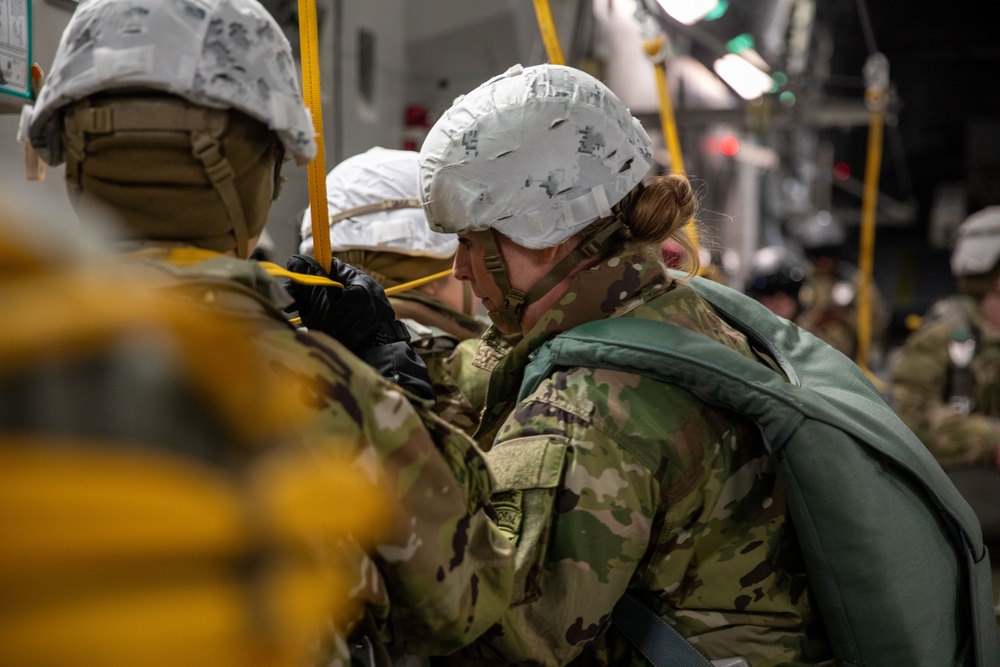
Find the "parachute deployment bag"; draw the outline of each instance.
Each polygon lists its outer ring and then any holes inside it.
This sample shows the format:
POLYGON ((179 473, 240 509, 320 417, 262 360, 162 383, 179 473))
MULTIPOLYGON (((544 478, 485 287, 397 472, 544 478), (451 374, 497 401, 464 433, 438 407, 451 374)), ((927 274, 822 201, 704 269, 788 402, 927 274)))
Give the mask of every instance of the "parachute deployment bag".
POLYGON ((681 387, 710 404, 745 415, 758 425, 769 453, 775 457, 814 592, 838 664, 847 667, 894 667, 995 666, 999 664, 988 555, 976 516, 920 441, 903 425, 857 366, 841 353, 742 294, 706 279, 692 278, 689 283, 728 322, 748 336, 752 345, 770 354, 788 378, 705 336, 667 323, 626 317, 589 322, 562 334, 542 346, 527 369, 519 397, 523 399, 557 368, 600 367, 638 374, 681 387))

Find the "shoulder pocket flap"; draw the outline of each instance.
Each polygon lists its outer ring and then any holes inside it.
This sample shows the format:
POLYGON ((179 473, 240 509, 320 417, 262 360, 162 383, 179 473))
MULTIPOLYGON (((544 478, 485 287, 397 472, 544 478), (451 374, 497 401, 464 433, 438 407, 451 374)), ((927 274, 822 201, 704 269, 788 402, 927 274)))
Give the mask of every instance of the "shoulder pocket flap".
POLYGON ((511 440, 495 445, 486 455, 487 461, 496 481, 495 491, 523 489, 555 488, 559 483, 567 448, 564 443, 550 436, 533 436, 511 440))

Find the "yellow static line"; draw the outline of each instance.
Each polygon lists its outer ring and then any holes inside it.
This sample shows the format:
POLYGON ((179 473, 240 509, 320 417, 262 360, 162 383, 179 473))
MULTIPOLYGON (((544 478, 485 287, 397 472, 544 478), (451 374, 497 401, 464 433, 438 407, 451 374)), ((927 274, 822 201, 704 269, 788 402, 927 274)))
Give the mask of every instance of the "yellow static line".
MULTIPOLYGON (((287 275, 293 279, 304 284, 321 285, 331 285, 343 287, 341 284, 334 281, 316 276, 307 276, 286 271, 277 266, 270 263, 261 262, 262 265, 271 265, 264 267, 273 275, 287 275), (271 267, 280 271, 284 273, 272 273, 271 267), (318 282, 311 282, 307 279, 318 279, 318 282), (301 278, 306 280, 298 280, 301 278)), ((408 290, 413 289, 447 276, 453 272, 449 269, 425 277, 384 289, 386 296, 391 296, 408 290)), ((301 317, 289 318, 290 323, 296 326, 301 326, 301 317)))
POLYGON ((288 270, 274 263, 261 261, 257 263, 268 272, 269 275, 288 278, 293 281, 300 284, 312 286, 331 286, 343 289, 343 284, 324 276, 296 273, 288 270))
POLYGON ((550 64, 565 65, 565 59, 561 49, 551 12, 548 0, 534 0, 534 6, 539 27, 549 60, 550 64))
POLYGON ((322 102, 321 95, 317 22, 315 0, 298 0, 300 40, 300 53, 303 83, 303 98, 310 111, 316 136, 317 153, 315 159, 307 166, 307 178, 309 185, 312 232, 314 243, 313 256, 325 270, 329 271, 332 261, 328 223, 328 210, 326 184, 325 145, 323 131, 322 102))

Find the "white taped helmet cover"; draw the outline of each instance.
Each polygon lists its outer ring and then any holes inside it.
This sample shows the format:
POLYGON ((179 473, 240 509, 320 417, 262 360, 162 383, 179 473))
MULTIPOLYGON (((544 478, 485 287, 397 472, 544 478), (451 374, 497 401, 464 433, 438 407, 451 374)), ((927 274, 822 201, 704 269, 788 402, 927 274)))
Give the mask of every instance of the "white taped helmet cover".
POLYGON ((271 128, 300 165, 309 162, 316 154, 315 134, 309 112, 303 103, 293 51, 275 20, 257 0, 84 0, 75 11, 63 35, 30 120, 30 140, 43 159, 52 166, 65 160, 59 109, 96 93, 121 89, 153 89, 180 96, 195 104, 214 108, 239 110, 271 128))
MULTIPOLYGON (((331 217, 364 206, 388 201, 419 200, 418 181, 418 152, 374 147, 365 152, 346 159, 331 170, 327 177, 328 212, 331 217)), ((355 249, 393 252, 406 255, 443 259, 450 258, 458 251, 457 235, 434 232, 430 229, 422 209, 418 206, 361 213, 333 223, 330 228, 331 251, 338 252, 355 249)), ((302 221, 300 252, 312 255, 313 247, 311 210, 307 209, 302 221)))
POLYGON ((958 228, 956 244, 951 257, 951 266, 953 274, 958 277, 989 273, 1000 259, 1000 206, 989 206, 969 215, 958 228))
POLYGON ((432 127, 420 150, 420 188, 425 211, 432 228, 442 232, 468 232, 494 229, 520 245, 536 249, 556 246, 602 217, 646 176, 653 163, 650 140, 640 123, 603 83, 582 71, 568 67, 548 64, 525 68, 515 66, 460 98, 432 127))

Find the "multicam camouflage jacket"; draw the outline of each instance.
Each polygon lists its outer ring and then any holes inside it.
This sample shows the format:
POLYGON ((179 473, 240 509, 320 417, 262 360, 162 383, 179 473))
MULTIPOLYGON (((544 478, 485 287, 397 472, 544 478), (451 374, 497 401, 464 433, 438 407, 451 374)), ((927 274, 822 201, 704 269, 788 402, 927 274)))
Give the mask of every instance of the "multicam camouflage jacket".
POLYGON ((412 290, 389 298, 398 319, 406 325, 410 333, 410 345, 420 356, 427 366, 435 392, 436 410, 441 418, 471 436, 475 432, 479 418, 479 409, 470 402, 452 376, 452 358, 458 351, 459 344, 468 339, 473 346, 485 329, 484 325, 474 318, 454 310, 441 300, 426 294, 412 290))
POLYGON ((480 345, 480 338, 465 340, 458 344, 453 352, 443 363, 443 369, 463 397, 471 406, 476 417, 475 426, 469 435, 474 435, 478 428, 480 417, 485 406, 487 389, 490 375, 504 355, 510 350, 510 343, 495 329, 489 329, 490 341, 486 344, 480 345))
POLYGON ((929 449, 943 467, 959 467, 979 464, 994 467, 1000 442, 1000 332, 980 315, 974 301, 968 297, 953 297, 935 304, 922 326, 911 334, 894 362, 891 370, 892 396, 895 411, 929 449), (958 396, 955 377, 956 369, 948 347, 968 341, 975 347, 965 368, 970 381, 964 396, 958 396))
MULTIPOLYGON (((773 461, 766 454, 753 424, 707 405, 686 391, 637 375, 602 369, 574 368, 557 370, 523 401, 515 402, 526 363, 543 341, 586 321, 611 317, 663 320, 700 332, 753 357, 745 338, 726 324, 687 285, 668 277, 660 263, 623 253, 575 275, 562 299, 509 352, 500 347, 493 356, 501 357, 490 377, 483 420, 477 436, 497 481, 491 498, 501 526, 517 549, 514 593, 503 619, 474 644, 456 654, 451 664, 513 664, 613 666, 648 664, 607 620, 616 602, 628 588, 711 659, 744 656, 755 667, 815 664, 830 658, 773 461)), ((479 350, 502 339, 493 327, 484 336, 479 350)))
MULTIPOLYGON (((351 595, 367 603, 385 642, 392 642, 398 651, 422 654, 447 651, 468 643, 494 622, 510 595, 513 550, 491 517, 488 498, 491 479, 486 464, 471 440, 439 419, 431 407, 393 387, 331 337, 290 327, 281 310, 291 302, 287 292, 258 264, 191 248, 149 248, 129 254, 132 259, 162 270, 164 287, 195 308, 222 310, 245 321, 258 343, 271 355, 270 371, 297 386, 296 399, 316 413, 316 427, 329 435, 331 442, 346 443, 354 454, 360 472, 391 489, 395 520, 370 557, 358 555, 357 578, 349 585, 351 595)), ((339 507, 328 511, 345 512, 351 508, 339 507)))

